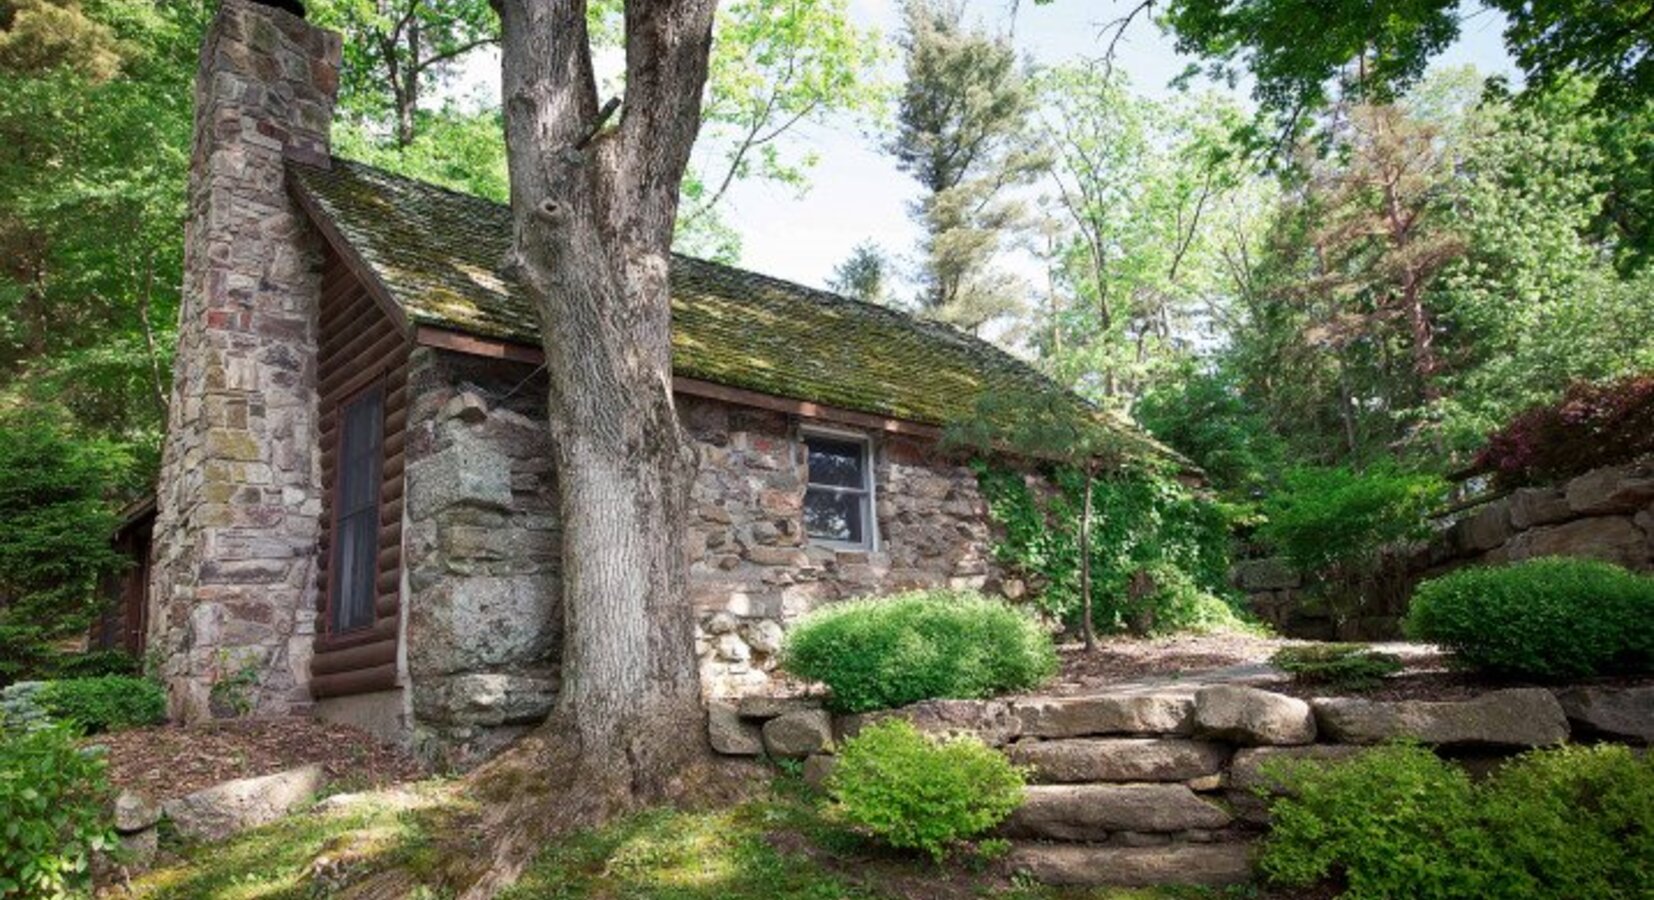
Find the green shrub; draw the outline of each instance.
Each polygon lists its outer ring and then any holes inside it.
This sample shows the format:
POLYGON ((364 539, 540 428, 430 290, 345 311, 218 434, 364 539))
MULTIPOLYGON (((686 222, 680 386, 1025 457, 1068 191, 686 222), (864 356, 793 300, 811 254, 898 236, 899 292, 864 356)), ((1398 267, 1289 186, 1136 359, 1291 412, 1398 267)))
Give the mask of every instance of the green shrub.
POLYGON ((76 748, 71 731, 59 725, 0 739, 0 891, 0 897, 49 898, 80 896, 89 888, 91 853, 114 846, 115 836, 107 811, 111 794, 101 757, 76 748))
POLYGON ((1614 745, 1539 749, 1516 759, 1480 785, 1473 785, 1462 770, 1417 746, 1381 747, 1341 763, 1289 762, 1270 770, 1291 792, 1273 800, 1270 828, 1258 866, 1272 882, 1289 888, 1342 883, 1348 897, 1628 898, 1654 897, 1654 760, 1614 745))
POLYGON ((1463 662, 1491 674, 1551 679, 1648 670, 1654 659, 1654 578, 1637 575, 1605 562, 1547 557, 1504 567, 1461 569, 1418 586, 1405 625, 1410 637, 1441 644, 1463 662))
POLYGON ((847 820, 870 831, 893 847, 923 850, 939 861, 955 843, 983 833, 1000 823, 1022 802, 1024 774, 1001 754, 972 737, 930 738, 903 719, 891 719, 869 725, 845 743, 827 785, 847 820))
POLYGON ((1495 866, 1494 850, 1477 824, 1474 789, 1467 775, 1419 746, 1383 747, 1337 763, 1295 762, 1268 768, 1292 792, 1275 800, 1270 810, 1271 827, 1257 865, 1270 881, 1286 887, 1306 887, 1330 881, 1345 883, 1348 897, 1464 898, 1500 895, 1489 890, 1495 866))
POLYGON ((1528 753, 1499 771, 1484 787, 1483 819, 1506 860, 1512 889, 1503 894, 1538 897, 1625 898, 1654 896, 1654 758, 1636 755, 1625 746, 1606 744, 1591 747, 1569 746, 1528 753))
POLYGON ((105 676, 96 678, 69 679, 45 683, 36 695, 36 702, 53 719, 74 724, 88 734, 151 725, 164 721, 166 712, 166 697, 162 688, 151 680, 122 676, 105 676))
POLYGON ((1282 487, 1270 495, 1263 505, 1264 524, 1258 530, 1258 538, 1288 559, 1300 571, 1308 575, 1351 574, 1372 568, 1384 546, 1429 534, 1425 514, 1445 496, 1444 484, 1435 476, 1410 473, 1389 461, 1357 471, 1346 468, 1298 468, 1286 473, 1282 487))
POLYGON ((823 682, 831 688, 831 703, 837 710, 854 712, 896 707, 931 698, 982 698, 1036 686, 1056 671, 1057 661, 1051 637, 1029 616, 1005 603, 970 592, 938 590, 851 601, 827 607, 803 619, 788 633, 782 653, 783 668, 804 678, 823 682))
POLYGON ((1374 651, 1357 644, 1317 644, 1282 648, 1271 657, 1271 664, 1292 675, 1295 681, 1306 684, 1322 684, 1343 690, 1365 690, 1377 685, 1383 678, 1401 671, 1403 664, 1401 658, 1393 654, 1374 651))

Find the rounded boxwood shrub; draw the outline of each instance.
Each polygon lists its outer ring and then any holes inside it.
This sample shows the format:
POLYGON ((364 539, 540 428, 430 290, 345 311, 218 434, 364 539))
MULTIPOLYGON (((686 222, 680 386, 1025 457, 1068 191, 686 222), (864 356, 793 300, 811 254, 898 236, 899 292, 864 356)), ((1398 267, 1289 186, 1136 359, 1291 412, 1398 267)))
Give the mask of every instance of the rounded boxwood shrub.
POLYGON ((789 631, 782 652, 782 666, 793 674, 829 685, 831 706, 841 711, 855 712, 896 707, 931 698, 982 698, 1035 687, 1056 671, 1057 661, 1051 637, 1028 615, 1004 603, 973 592, 938 590, 851 601, 827 607, 804 618, 789 631))
POLYGON ((1418 586, 1405 625, 1410 637, 1440 644, 1466 664, 1490 674, 1551 679, 1648 670, 1654 659, 1654 580, 1601 561, 1545 557, 1503 567, 1461 569, 1418 586))
POLYGON ((94 677, 45 682, 34 696, 34 702, 52 719, 74 724, 88 734, 152 725, 165 721, 166 699, 164 691, 156 682, 147 679, 123 676, 94 677))
POLYGON ((1025 774, 1002 755, 972 736, 959 736, 941 739, 926 736, 904 719, 889 719, 866 726, 844 744, 838 762, 828 780, 828 788, 845 818, 898 848, 923 850, 940 861, 954 844, 986 832, 1003 821, 1022 801, 1025 774))

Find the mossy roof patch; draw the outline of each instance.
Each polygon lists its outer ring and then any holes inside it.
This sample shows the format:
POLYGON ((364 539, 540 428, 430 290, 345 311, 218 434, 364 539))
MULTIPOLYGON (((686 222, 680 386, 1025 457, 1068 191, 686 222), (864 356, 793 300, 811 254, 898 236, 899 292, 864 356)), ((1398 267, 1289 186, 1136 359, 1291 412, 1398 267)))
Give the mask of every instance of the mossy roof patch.
MULTIPOLYGON (((726 266, 675 254, 671 271, 674 373, 709 382, 926 424, 943 425, 970 417, 984 391, 1003 395, 1060 392, 1073 400, 1077 415, 1096 415, 1095 410, 1023 362, 975 336, 898 311, 726 266)), ((336 159, 330 170, 296 164, 291 167, 299 187, 345 239, 414 322, 538 347, 537 318, 523 289, 497 272, 509 249, 511 222, 507 206, 393 174, 355 162, 336 159)), ((1165 451, 1123 420, 1117 427, 1154 456, 1165 451)))

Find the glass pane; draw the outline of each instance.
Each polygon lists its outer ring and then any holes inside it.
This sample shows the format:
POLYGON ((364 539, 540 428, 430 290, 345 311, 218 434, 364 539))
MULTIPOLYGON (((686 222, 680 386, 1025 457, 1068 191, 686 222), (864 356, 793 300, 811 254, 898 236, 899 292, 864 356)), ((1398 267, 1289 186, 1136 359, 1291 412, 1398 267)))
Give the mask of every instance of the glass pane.
POLYGON ((343 443, 340 449, 338 468, 340 511, 342 515, 348 515, 377 503, 382 420, 380 391, 376 389, 362 395, 343 410, 344 424, 343 443))
POLYGON ((865 488, 864 469, 865 445, 857 442, 815 437, 806 437, 808 453, 808 479, 810 483, 842 487, 865 488))
POLYGON ((377 531, 375 514, 370 510, 339 521, 338 548, 334 560, 337 566, 332 603, 332 623, 334 631, 342 632, 372 625, 374 618, 374 598, 377 555, 377 531))
POLYGON ((811 538, 854 543, 863 543, 863 528, 862 507, 865 499, 863 495, 811 489, 806 491, 804 502, 804 515, 806 532, 811 538))

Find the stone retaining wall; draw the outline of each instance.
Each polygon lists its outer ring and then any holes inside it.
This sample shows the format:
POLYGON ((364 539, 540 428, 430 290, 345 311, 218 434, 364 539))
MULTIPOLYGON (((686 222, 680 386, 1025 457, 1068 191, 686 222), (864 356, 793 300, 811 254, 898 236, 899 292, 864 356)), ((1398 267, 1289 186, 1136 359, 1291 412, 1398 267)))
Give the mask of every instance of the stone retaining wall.
POLYGON ((971 733, 1033 771, 1023 804, 1002 827, 1002 836, 1013 840, 1013 864, 1041 881, 1062 884, 1233 883, 1249 879, 1252 845, 1268 824, 1266 804, 1253 792, 1267 780, 1265 764, 1275 759, 1344 757, 1376 744, 1406 737, 1436 747, 1446 755, 1483 761, 1579 737, 1645 744, 1654 739, 1654 687, 1497 690, 1462 702, 1376 701, 1346 697, 1303 700, 1252 687, 1222 684, 1190 690, 1143 690, 1070 697, 1035 697, 980 701, 934 700, 890 712, 832 716, 811 701, 756 698, 713 704, 709 728, 714 748, 723 753, 804 760, 805 778, 819 785, 832 770, 834 748, 871 720, 892 716, 906 718, 927 734, 971 733))
POLYGON ((1654 458, 1594 470, 1557 486, 1522 488, 1460 515, 1428 542, 1388 556, 1371 582, 1344 593, 1360 594, 1360 601, 1338 616, 1310 595, 1301 577, 1281 558, 1254 558, 1237 561, 1230 580, 1247 595, 1248 605, 1259 617, 1287 636, 1324 640, 1370 640, 1396 638, 1412 592, 1419 582, 1469 565, 1495 565, 1548 556, 1602 559, 1636 571, 1654 571, 1654 458))

